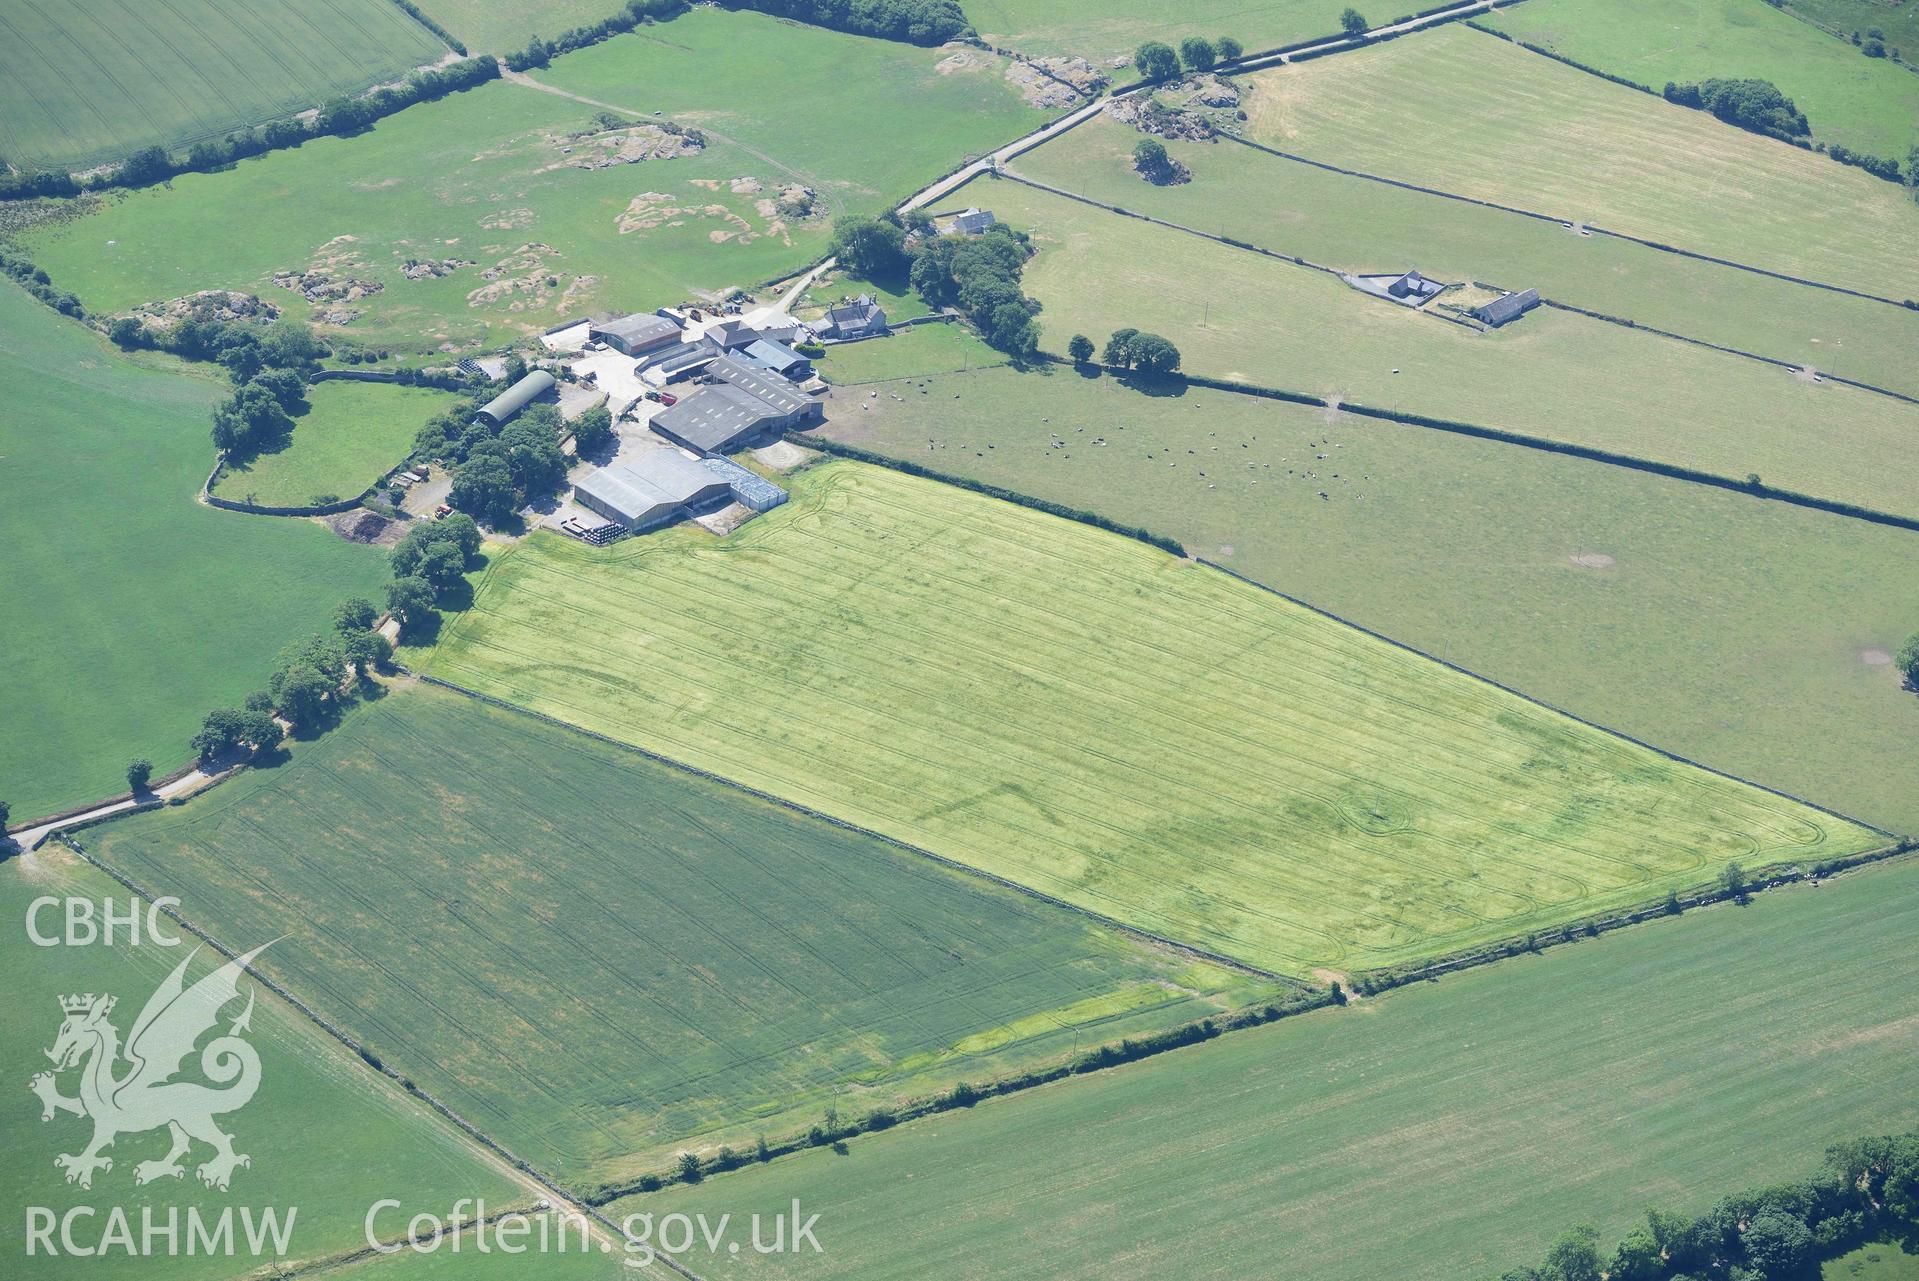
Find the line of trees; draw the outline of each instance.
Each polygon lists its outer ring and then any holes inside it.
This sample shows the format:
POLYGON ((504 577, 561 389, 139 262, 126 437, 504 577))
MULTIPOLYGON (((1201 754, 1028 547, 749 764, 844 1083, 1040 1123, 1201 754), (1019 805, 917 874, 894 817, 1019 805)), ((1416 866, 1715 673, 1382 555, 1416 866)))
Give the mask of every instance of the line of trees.
POLYGON ((463 608, 471 596, 466 574, 480 566, 481 532, 476 522, 466 513, 455 512, 440 520, 416 522, 388 556, 393 578, 387 589, 388 610, 401 626, 402 634, 417 634, 435 618, 437 609, 442 604, 463 608))
POLYGON ((1210 39, 1196 34, 1182 39, 1177 50, 1162 41, 1146 41, 1135 50, 1134 64, 1142 79, 1151 82, 1170 80, 1180 74, 1183 68, 1188 73, 1211 71, 1218 63, 1235 61, 1243 55, 1243 46, 1237 38, 1226 36, 1210 39))
POLYGON ((40 301, 60 312, 76 319, 84 319, 84 308, 75 295, 54 287, 47 273, 22 254, 0 243, 0 269, 40 301))
POLYGON ((207 172, 264 152, 299 146, 310 138, 354 133, 415 103, 436 99, 496 78, 500 70, 494 57, 484 55, 432 70, 415 71, 402 85, 385 87, 358 97, 338 97, 322 105, 312 120, 284 119, 230 133, 222 139, 203 140, 179 156, 158 145, 138 149, 117 166, 81 180, 66 172, 42 170, 0 176, 0 200, 71 196, 110 188, 151 186, 184 172, 207 172))
MULTIPOLYGON (((273 751, 283 740, 282 720, 302 730, 318 731, 341 712, 354 695, 349 676, 365 682, 373 669, 385 667, 393 655, 390 643, 372 629, 379 616, 371 602, 353 597, 336 608, 333 627, 281 650, 266 688, 248 695, 240 707, 220 708, 208 713, 190 743, 202 765, 242 750, 257 754, 273 751)), ((128 767, 129 785, 137 792, 144 788, 152 767, 138 760, 128 767)))
POLYGON ((1919 1131, 1857 1140, 1828 1149, 1822 1171, 1811 1178, 1729 1197, 1699 1217, 1655 1210, 1608 1255, 1601 1250, 1598 1230, 1582 1224, 1562 1234, 1539 1265, 1507 1271, 1501 1281, 1696 1281, 1815 1281, 1820 1263, 1869 1242, 1890 1239, 1919 1250, 1919 1131))
POLYGON ((553 57, 598 43, 618 34, 629 32, 643 24, 669 20, 687 11, 689 7, 687 0, 630 0, 621 11, 597 23, 584 25, 571 29, 552 39, 533 38, 525 48, 505 55, 505 63, 510 70, 518 71, 546 67, 553 57))
POLYGON ((956 0, 720 0, 728 8, 749 9, 839 31, 931 47, 976 33, 956 0))

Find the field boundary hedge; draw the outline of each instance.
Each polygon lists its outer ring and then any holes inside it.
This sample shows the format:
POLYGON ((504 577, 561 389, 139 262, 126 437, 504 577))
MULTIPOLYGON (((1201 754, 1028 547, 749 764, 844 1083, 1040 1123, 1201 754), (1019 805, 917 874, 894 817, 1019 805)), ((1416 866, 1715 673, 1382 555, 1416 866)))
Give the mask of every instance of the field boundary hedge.
POLYGON ((1833 499, 1827 499, 1676 465, 1487 426, 1431 417, 1409 411, 1387 410, 1349 401, 1334 403, 1312 395, 1183 372, 1176 376, 1187 382, 1212 389, 1327 408, 1364 417, 1526 447, 1645 472, 1897 528, 1919 531, 1919 518, 1903 516, 1833 499))
POLYGON ((1016 491, 944 472, 829 438, 788 431, 783 437, 788 443, 931 480, 1093 527, 1147 544, 1158 550, 1182 557, 1188 556, 1185 548, 1176 540, 1139 527, 1123 525, 1089 510, 1073 508, 1016 491))
MULTIPOLYGON (((1269 155, 1341 175, 1570 228, 1573 220, 1397 179, 1346 168, 1284 151, 1228 131, 1215 135, 1269 155)), ((1628 242, 1654 250, 1768 277, 1797 285, 1824 290, 1905 309, 1919 309, 1919 300, 1902 300, 1690 250, 1624 232, 1613 231, 1589 222, 1578 224, 1592 233, 1628 242)))
MULTIPOLYGON (((264 127, 244 126, 227 131, 226 138, 245 138, 242 150, 223 149, 212 163, 199 162, 191 151, 177 159, 171 150, 157 144, 137 150, 117 165, 96 167, 97 173, 83 181, 61 170, 0 176, 0 201, 69 196, 117 188, 142 188, 160 184, 184 173, 215 171, 257 156, 295 148, 312 139, 335 134, 351 135, 419 103, 435 101, 500 78, 500 65, 489 54, 434 68, 415 68, 396 86, 379 86, 343 100, 352 110, 352 118, 336 127, 326 116, 328 104, 318 104, 319 114, 308 121, 305 112, 275 118, 264 127)), ((212 135, 206 136, 194 146, 211 145, 212 135)))
POLYGON ((1550 298, 1541 297, 1542 304, 1551 308, 1569 312, 1599 321, 1759 362, 1795 373, 1803 369, 1810 369, 1822 379, 1919 406, 1919 396, 1912 395, 1785 360, 1717 343, 1581 307, 1550 298))

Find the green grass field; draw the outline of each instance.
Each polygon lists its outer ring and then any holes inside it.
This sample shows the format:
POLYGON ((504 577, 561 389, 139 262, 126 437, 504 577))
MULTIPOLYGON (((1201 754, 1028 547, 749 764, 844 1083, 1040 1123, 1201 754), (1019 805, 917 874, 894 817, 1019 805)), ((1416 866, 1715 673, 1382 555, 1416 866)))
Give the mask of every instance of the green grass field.
MULTIPOLYGON (((957 322, 916 326, 885 338, 829 347, 827 356, 815 363, 822 376, 836 385, 850 386, 1001 366, 1007 363, 1005 355, 988 346, 969 328, 957 322)), ((834 406, 840 413, 854 413, 850 406, 834 406)))
MULTIPOLYGON (((160 1216, 195 1205, 209 1219, 230 1205, 295 1212, 287 1266, 364 1248, 362 1225, 368 1206, 383 1197, 399 1198, 406 1206, 389 1224, 423 1208, 444 1215, 459 1196, 484 1196, 495 1206, 531 1205, 538 1196, 405 1094, 259 987, 250 1040, 261 1056, 260 1088, 246 1106, 218 1119, 252 1165, 234 1171, 229 1192, 205 1188, 190 1165, 182 1178, 135 1186, 135 1165, 166 1155, 166 1131, 123 1133, 108 1150, 113 1169, 96 1173, 91 1190, 67 1184, 52 1158, 81 1150, 91 1133, 87 1121, 64 1113, 45 1123, 26 1083, 49 1064, 41 1052, 54 1044, 63 1017, 57 998, 74 993, 109 992, 119 999, 110 1021, 126 1036, 147 998, 193 948, 172 947, 115 945, 37 947, 26 933, 29 904, 41 896, 113 901, 116 913, 126 912, 127 891, 60 847, 0 863, 0 914, 4 914, 10 994, 0 1026, 0 1061, 14 1097, 0 1114, 0 1193, 15 1210, 0 1228, 9 1277, 67 1277, 82 1269, 102 1277, 223 1278, 252 1273, 273 1256, 255 1257, 242 1245, 235 1257, 187 1257, 183 1217, 179 1258, 129 1258, 117 1252, 81 1263, 69 1257, 26 1256, 24 1206, 43 1206, 61 1215, 74 1206, 96 1206, 99 1213, 76 1221, 76 1240, 97 1243, 110 1206, 124 1206, 138 1234, 142 1206, 160 1216)), ((222 959, 203 949, 186 974, 189 985, 214 969, 222 959)), ((57 905, 37 917, 41 933, 59 936, 61 908, 57 905)), ((64 1096, 77 1093, 77 1072, 58 1080, 64 1096)), ((197 1143, 190 1159, 195 1166, 212 1152, 197 1143)), ((188 1060, 184 1079, 197 1079, 197 1057, 188 1060)), ((271 934, 237 941, 255 947, 271 934)))
POLYGON ((186 805, 103 828, 91 848, 136 878, 176 885, 218 936, 290 931, 289 943, 264 962, 272 973, 520 1157, 578 1187, 665 1168, 676 1150, 801 1132, 836 1102, 851 1117, 1128 1035, 1193 1020, 1270 994, 1273 985, 1099 928, 1080 917, 580 736, 424 687, 391 695, 275 770, 254 772, 186 805))
POLYGON ((387 0, 249 0, 245 5, 195 0, 152 6, 121 0, 69 0, 59 5, 3 0, 0 17, 0 155, 19 168, 79 167, 121 160, 138 148, 155 143, 174 148, 318 105, 324 100, 402 78, 414 66, 433 62, 448 51, 437 38, 387 0))
MULTIPOLYGON (((1191 183, 1163 187, 1146 184, 1133 169, 1129 153, 1140 135, 1129 128, 1101 119, 1075 129, 1016 161, 1015 171, 1064 190, 1342 270, 1370 272, 1416 267, 1441 282, 1485 282, 1509 289, 1536 287, 1548 299, 1919 396, 1919 313, 1668 254, 1609 237, 1577 235, 1564 227, 1324 171, 1231 144, 1166 143, 1193 175, 1191 183)), ((974 184, 968 194, 980 200, 997 199, 1004 187, 974 184)))
POLYGON ((793 477, 792 501, 721 542, 686 528, 600 550, 537 535, 493 561, 472 610, 450 621, 425 665, 437 675, 641 745, 1151 930, 1286 972, 1380 967, 1511 935, 1709 879, 1731 857, 1757 864, 1871 848, 1883 838, 1593 732, 1226 577, 1117 536, 883 469, 835 462, 793 477))
MULTIPOLYGON (((1129 60, 1140 43, 1153 38, 1177 46, 1186 36, 1235 37, 1249 53, 1339 31, 1343 0, 1197 0, 1172 13, 1144 0, 1111 0, 1095 5, 1079 0, 969 0, 963 8, 976 29, 994 44, 1037 57, 1062 54, 1083 56, 1121 81, 1133 78, 1129 71, 1113 71, 1111 59, 1122 56, 1129 60)), ((1381 10, 1374 20, 1383 22, 1386 16, 1381 10)))
POLYGON ((420 426, 455 399, 451 394, 430 388, 340 381, 318 383, 308 388, 308 410, 295 418, 295 428, 284 448, 227 468, 213 491, 222 497, 280 506, 296 506, 327 498, 350 498, 362 492, 407 456, 420 426))
POLYGON ((1175 399, 1145 396, 1110 379, 999 370, 911 383, 898 402, 884 392, 864 412, 835 407, 827 436, 1169 534, 1199 555, 1623 732, 1902 832, 1919 832, 1919 765, 1903 747, 1919 737, 1919 697, 1903 691, 1890 658, 1919 619, 1919 585, 1909 572, 1919 535, 1619 468, 1477 440, 1192 387, 1175 399))
POLYGON ((1162 334, 1179 346, 1185 371, 1502 429, 1699 470, 1740 482, 1754 472, 1774 487, 1908 515, 1919 514, 1919 459, 1903 462, 1919 423, 1919 406, 1563 311, 1540 308, 1501 330, 1484 333, 1362 295, 1331 276, 1003 181, 990 190, 999 216, 1032 231, 1039 254, 1024 270, 1025 289, 1045 305, 1043 348, 1060 354, 1075 331, 1093 336, 1097 344, 1122 324, 1162 334))
POLYGON ((1899 299, 1919 298, 1919 269, 1908 249, 1919 234, 1919 210, 1906 190, 1821 156, 1722 124, 1706 114, 1678 107, 1531 53, 1510 43, 1457 24, 1362 51, 1252 75, 1247 133, 1256 140, 1320 161, 1649 238, 1666 244, 1899 299))
POLYGON ((194 501, 213 459, 209 413, 228 388, 177 365, 162 369, 133 364, 91 333, 8 285, 0 294, 0 461, 0 546, 6 550, 8 693, 0 724, 0 786, 16 822, 125 790, 124 767, 133 757, 148 757, 162 773, 190 758, 187 742, 206 711, 262 686, 280 647, 328 624, 337 602, 352 594, 375 595, 387 573, 379 551, 346 542, 316 524, 219 513, 194 501))
POLYGON ((773 205, 782 184, 800 182, 818 189, 829 210, 881 208, 937 175, 960 155, 1018 135, 1042 119, 1001 76, 997 65, 945 76, 934 70, 944 52, 846 36, 742 13, 704 10, 560 59, 539 78, 634 112, 625 128, 651 129, 655 109, 708 130, 708 146, 697 154, 582 169, 608 159, 610 133, 580 138, 605 108, 515 83, 496 83, 400 112, 358 137, 320 139, 210 175, 182 175, 166 187, 113 198, 99 212, 23 236, 35 261, 95 310, 116 311, 214 286, 248 290, 297 312, 310 311, 303 297, 273 282, 276 272, 318 270, 342 287, 361 280, 380 292, 309 308, 316 319, 341 308, 358 313, 345 332, 362 343, 415 353, 496 345, 589 312, 640 309, 785 275, 823 253, 831 221, 825 214, 789 222, 773 205), (846 75, 898 92, 897 129, 869 144, 835 124, 846 75), (407 263, 459 264, 439 275, 408 279, 407 263), (788 67, 779 77, 755 78, 768 65, 788 67))
MULTIPOLYGON (((751 1259, 725 1273, 804 1278, 1101 1278, 1124 1275, 1347 1281, 1354 1277, 1484 1278, 1538 1258, 1564 1226, 1590 1219, 1610 1243, 1642 1221, 1647 1206, 1702 1212, 1721 1196, 1816 1170, 1827 1144, 1919 1123, 1919 954, 1905 944, 1919 924, 1919 868, 1908 863, 1619 933, 1266 1027, 1113 1071, 909 1124, 851 1145, 848 1157, 818 1151, 615 1207, 767 1214, 796 1196, 819 1220, 823 1253, 751 1259)), ((717 1262, 696 1253, 685 1261, 708 1276, 717 1262)))
MULTIPOLYGON (((317 1273, 327 1281, 494 1281, 608 1281, 636 1275, 625 1267, 623 1252, 603 1253, 597 1248, 601 1241, 613 1242, 613 1235, 597 1225, 586 1250, 580 1249, 580 1231, 577 1225, 568 1225, 562 1242, 558 1216, 546 1216, 548 1237, 543 1249, 534 1227, 526 1235, 508 1242, 524 1247, 521 1253, 511 1255, 500 1248, 498 1235, 488 1238, 489 1249, 482 1253, 471 1235, 462 1235, 457 1251, 450 1241, 434 1252, 408 1250, 389 1257, 360 1259, 317 1273)), ((1892 1278, 1868 1278, 1864 1281, 1896 1281, 1892 1278)))
POLYGON ((540 81, 578 95, 647 113, 658 111, 736 143, 776 170, 755 170, 768 179, 800 181, 820 192, 835 211, 877 211, 903 199, 953 168, 968 154, 984 152, 1029 132, 1060 111, 1030 107, 1006 75, 1011 62, 977 50, 925 49, 890 41, 852 36, 743 11, 704 10, 568 55, 534 76, 540 81), (845 113, 849 85, 869 100, 887 103, 886 128, 850 128, 845 113))
POLYGON ((1775 83, 1808 116, 1814 139, 1901 161, 1919 139, 1919 76, 1885 59, 1873 59, 1759 0, 1604 0, 1600 3, 1538 0, 1484 19, 1483 24, 1593 67, 1660 90, 1667 82, 1695 82, 1709 78, 1762 78, 1775 83))
POLYGON ((504 53, 524 48, 534 35, 552 39, 575 27, 595 23, 616 13, 623 5, 617 0, 544 0, 536 7, 499 4, 496 0, 423 0, 418 7, 476 52, 504 53))
POLYGON ((1909 1254, 1895 1243, 1878 1243, 1861 1247, 1838 1259, 1828 1261, 1822 1269, 1822 1281, 1919 1281, 1919 1255, 1909 1254))

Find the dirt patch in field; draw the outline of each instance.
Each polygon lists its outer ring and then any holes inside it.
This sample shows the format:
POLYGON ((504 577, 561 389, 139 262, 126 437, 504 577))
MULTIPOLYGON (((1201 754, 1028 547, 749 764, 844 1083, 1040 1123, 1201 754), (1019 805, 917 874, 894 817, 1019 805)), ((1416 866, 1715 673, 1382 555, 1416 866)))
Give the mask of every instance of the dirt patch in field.
MULTIPOLYGON (((315 305, 346 303, 383 292, 384 282, 369 278, 371 267, 357 247, 357 237, 343 234, 327 242, 317 249, 305 269, 289 269, 275 272, 272 278, 275 285, 298 294, 315 305)), ((344 309, 357 316, 358 310, 344 309)))
POLYGON ((1882 648, 1871 647, 1860 650, 1859 655, 1859 660, 1869 667, 1882 668, 1891 668, 1894 663, 1894 655, 1889 651, 1882 648))
POLYGON ((544 306, 560 286, 559 277, 549 269, 549 260, 560 255, 552 246, 539 242, 530 242, 513 251, 482 272, 481 277, 490 283, 468 292, 467 299, 469 307, 485 306, 509 298, 514 299, 509 309, 515 311, 544 306))
POLYGON ((523 207, 500 211, 480 223, 482 229, 495 230, 508 230, 517 229, 530 225, 534 218, 534 211, 523 207))
POLYGON ((1081 101, 1082 94, 1072 87, 1061 83, 1035 66, 1016 61, 1009 64, 1005 73, 1006 79, 1016 88, 1027 105, 1044 110, 1058 110, 1072 107, 1081 101))
POLYGON ((624 235, 665 226, 679 227, 696 220, 709 220, 721 224, 708 230, 708 240, 716 244, 732 242, 747 243, 765 236, 777 237, 787 244, 791 243, 785 222, 775 216, 764 228, 757 229, 744 217, 722 204, 678 204, 674 197, 658 192, 647 192, 633 198, 615 221, 619 233, 624 235))
POLYGON ((549 136, 546 142, 560 153, 559 158, 539 168, 536 173, 567 167, 592 171, 620 165, 693 155, 705 149, 704 135, 669 122, 664 124, 642 124, 565 137, 549 136))
POLYGON ((959 48, 935 64, 935 71, 942 76, 982 70, 985 65, 983 58, 964 48, 959 48))
POLYGON ((402 266, 402 274, 410 281, 442 278, 462 268, 477 265, 475 261, 455 258, 433 260, 406 259, 402 266))
POLYGON ((1582 568, 1597 569, 1604 569, 1613 567, 1616 563, 1615 558, 1608 554, 1596 552, 1582 552, 1571 555, 1568 559, 1571 563, 1582 568))
POLYGON ((372 511, 356 510, 324 518, 323 522, 339 536, 352 542, 371 545, 390 546, 398 543, 403 537, 404 527, 402 522, 391 520, 372 511))

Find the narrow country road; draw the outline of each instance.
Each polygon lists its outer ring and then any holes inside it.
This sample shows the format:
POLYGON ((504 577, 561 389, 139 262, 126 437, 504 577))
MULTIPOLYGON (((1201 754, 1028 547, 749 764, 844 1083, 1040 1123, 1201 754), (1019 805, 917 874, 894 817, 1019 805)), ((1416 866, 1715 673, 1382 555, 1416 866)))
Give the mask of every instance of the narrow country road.
POLYGON ((103 803, 85 811, 68 815, 9 833, 7 838, 14 842, 21 852, 31 851, 55 832, 127 811, 156 800, 165 800, 195 791, 216 779, 228 771, 217 771, 210 775, 196 767, 180 777, 141 795, 103 803))
MULTIPOLYGON (((903 201, 895 209, 902 214, 925 207, 960 188, 975 177, 992 170, 1098 115, 1107 102, 1152 90, 1152 84, 1141 84, 1093 101, 1060 118, 973 161, 903 201)), ((1339 36, 1286 53, 1258 54, 1218 67, 1218 72, 1228 75, 1285 64, 1305 55, 1362 47, 1376 40, 1408 32, 1474 12, 1482 12, 1513 0, 1471 0, 1443 11, 1374 28, 1356 37, 1339 36)))

